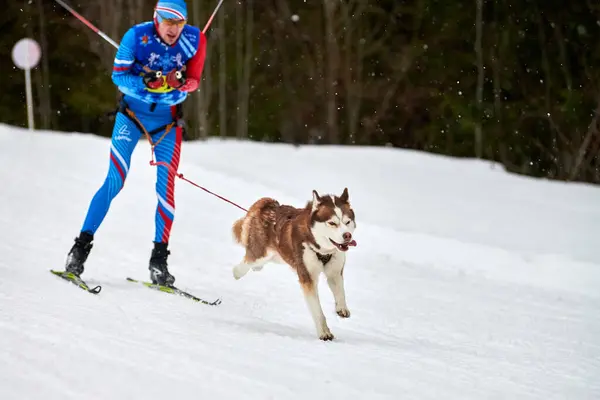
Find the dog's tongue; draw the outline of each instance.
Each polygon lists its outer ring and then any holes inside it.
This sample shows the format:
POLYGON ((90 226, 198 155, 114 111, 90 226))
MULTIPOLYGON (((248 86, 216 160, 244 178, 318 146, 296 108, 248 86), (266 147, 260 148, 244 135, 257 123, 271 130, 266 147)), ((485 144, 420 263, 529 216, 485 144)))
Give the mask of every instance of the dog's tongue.
POLYGON ((349 246, 357 246, 357 244, 355 240, 353 240, 345 245, 349 246))

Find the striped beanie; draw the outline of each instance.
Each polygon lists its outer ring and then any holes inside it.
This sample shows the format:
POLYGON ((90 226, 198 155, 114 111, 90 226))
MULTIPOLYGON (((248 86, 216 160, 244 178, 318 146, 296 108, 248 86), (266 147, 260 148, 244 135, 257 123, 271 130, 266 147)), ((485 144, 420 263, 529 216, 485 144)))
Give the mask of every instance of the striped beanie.
POLYGON ((185 0, 159 0, 156 5, 154 13, 154 19, 159 23, 164 19, 187 20, 187 8, 185 0))

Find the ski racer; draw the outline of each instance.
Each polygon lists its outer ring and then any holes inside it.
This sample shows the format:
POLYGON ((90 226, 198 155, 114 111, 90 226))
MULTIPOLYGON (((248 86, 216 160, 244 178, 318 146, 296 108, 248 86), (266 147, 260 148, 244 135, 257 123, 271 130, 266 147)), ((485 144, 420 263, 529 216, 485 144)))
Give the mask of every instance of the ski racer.
POLYGON ((175 201, 174 188, 176 173, 179 163, 183 129, 182 103, 187 99, 189 93, 198 89, 206 53, 206 36, 196 27, 188 24, 187 6, 184 0, 159 0, 154 9, 153 20, 137 24, 127 30, 123 37, 115 57, 112 73, 112 80, 122 94, 113 128, 109 154, 108 172, 103 183, 92 198, 80 232, 67 256, 65 270, 79 277, 84 272, 84 265, 93 245, 94 236, 108 212, 112 201, 122 189, 129 171, 131 157, 138 141, 144 134, 153 144, 156 161, 168 164, 171 168, 158 164, 155 188, 157 199, 153 245, 149 261, 150 278, 153 283, 172 286, 176 278, 168 271, 167 262, 169 240, 175 213, 175 201))

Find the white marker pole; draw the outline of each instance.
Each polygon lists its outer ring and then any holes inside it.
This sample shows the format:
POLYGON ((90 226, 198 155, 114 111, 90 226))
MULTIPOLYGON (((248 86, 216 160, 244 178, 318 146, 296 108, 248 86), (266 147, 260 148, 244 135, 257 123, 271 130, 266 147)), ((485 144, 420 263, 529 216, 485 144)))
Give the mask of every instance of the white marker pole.
POLYGON ((35 67, 39 61, 41 54, 40 48, 37 42, 29 38, 25 38, 18 41, 13 48, 12 53, 13 62, 14 62, 16 66, 25 71, 26 99, 28 119, 28 126, 30 131, 34 130, 33 104, 31 78, 31 69, 35 67))
POLYGON ((26 96, 27 109, 28 113, 28 125, 30 131, 34 130, 33 106, 32 101, 31 75, 31 69, 26 67, 25 72, 26 96))

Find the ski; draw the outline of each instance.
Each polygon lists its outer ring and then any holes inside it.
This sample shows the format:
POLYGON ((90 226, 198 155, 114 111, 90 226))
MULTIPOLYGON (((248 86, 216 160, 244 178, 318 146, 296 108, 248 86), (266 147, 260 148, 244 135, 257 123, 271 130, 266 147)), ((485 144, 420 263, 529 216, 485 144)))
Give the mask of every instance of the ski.
POLYGON ((221 298, 214 301, 208 301, 195 296, 178 288, 174 286, 166 286, 155 284, 145 281, 139 281, 133 278, 127 277, 126 279, 130 282, 137 283, 145 286, 152 289, 167 293, 178 295, 206 305, 217 305, 221 303, 221 298))
POLYGON ((58 276, 63 279, 72 283, 78 287, 86 291, 94 294, 98 294, 101 290, 101 286, 97 286, 91 289, 86 282, 76 275, 70 272, 64 271, 50 270, 54 275, 58 276))

